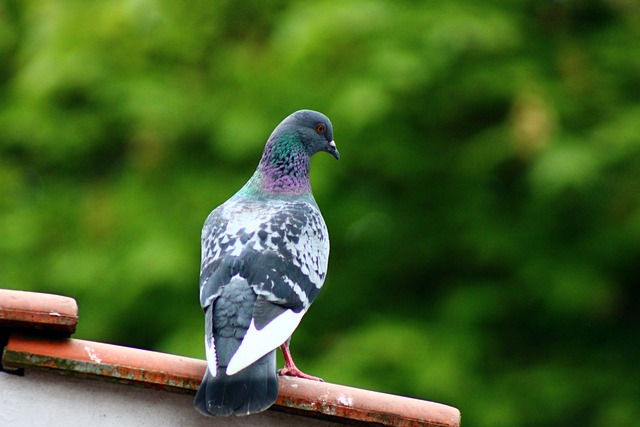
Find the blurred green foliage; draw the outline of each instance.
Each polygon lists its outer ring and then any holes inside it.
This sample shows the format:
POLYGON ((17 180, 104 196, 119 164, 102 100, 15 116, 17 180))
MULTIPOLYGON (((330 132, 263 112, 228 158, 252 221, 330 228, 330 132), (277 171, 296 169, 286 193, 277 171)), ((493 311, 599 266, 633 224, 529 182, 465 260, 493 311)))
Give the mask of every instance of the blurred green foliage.
POLYGON ((238 190, 254 169, 268 134, 283 117, 300 108, 317 109, 331 116, 342 161, 320 155, 313 160, 312 183, 332 236, 332 254, 325 289, 297 332, 292 345, 303 368, 330 381, 445 402, 461 409, 465 424, 476 426, 633 425, 640 417, 639 263, 640 259, 640 3, 632 0, 388 1, 297 2, 132 0, 128 1, 50 0, 31 1, 1 0, 0 15, 0 287, 59 293, 76 297, 80 307, 79 337, 202 357, 202 319, 197 296, 200 228, 208 212, 238 190))

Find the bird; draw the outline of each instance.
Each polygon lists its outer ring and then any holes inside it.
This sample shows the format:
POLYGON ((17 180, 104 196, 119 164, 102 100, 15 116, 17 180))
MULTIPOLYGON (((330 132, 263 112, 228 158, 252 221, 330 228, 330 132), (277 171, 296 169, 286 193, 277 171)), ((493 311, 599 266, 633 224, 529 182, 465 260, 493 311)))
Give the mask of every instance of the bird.
POLYGON ((338 160, 340 156, 333 138, 333 127, 328 117, 317 111, 299 110, 286 117, 269 136, 256 170, 246 184, 228 200, 210 213, 204 224, 201 237, 200 302, 205 318, 205 349, 207 368, 193 404, 200 413, 210 416, 242 416, 262 412, 274 404, 278 394, 278 374, 323 381, 319 378, 304 373, 295 365, 289 348, 290 338, 323 286, 327 271, 330 245, 327 227, 312 193, 309 176, 311 157, 319 151, 327 152, 338 160), (276 371, 276 351, 279 346, 286 362, 283 369, 276 371))

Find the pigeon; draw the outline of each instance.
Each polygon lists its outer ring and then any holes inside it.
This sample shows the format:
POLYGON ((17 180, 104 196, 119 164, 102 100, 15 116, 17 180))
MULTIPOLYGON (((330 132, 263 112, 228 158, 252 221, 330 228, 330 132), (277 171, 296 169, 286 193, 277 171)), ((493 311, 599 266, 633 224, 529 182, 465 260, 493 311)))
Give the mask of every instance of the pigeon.
POLYGON ((257 169, 247 183, 232 197, 209 214, 202 229, 202 254, 200 276, 200 301, 205 317, 205 350, 208 368, 194 399, 195 409, 207 416, 241 416, 264 411, 275 403, 278 393, 278 374, 320 380, 299 370, 293 361, 289 348, 290 337, 322 288, 327 271, 329 251, 329 240, 327 228, 311 190, 309 175, 311 156, 322 150, 340 158, 333 136, 332 124, 326 116, 316 111, 300 110, 286 117, 276 128, 268 139, 257 169), (279 346, 283 352, 286 366, 276 372, 276 350, 279 346))

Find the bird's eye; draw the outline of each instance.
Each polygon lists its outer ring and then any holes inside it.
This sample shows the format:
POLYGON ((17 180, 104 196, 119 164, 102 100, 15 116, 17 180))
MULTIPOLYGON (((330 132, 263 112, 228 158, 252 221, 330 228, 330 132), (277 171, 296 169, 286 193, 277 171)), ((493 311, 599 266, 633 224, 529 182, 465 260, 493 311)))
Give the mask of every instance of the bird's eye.
POLYGON ((315 127, 315 131, 319 134, 323 134, 325 132, 326 128, 327 127, 323 124, 317 124, 315 127))

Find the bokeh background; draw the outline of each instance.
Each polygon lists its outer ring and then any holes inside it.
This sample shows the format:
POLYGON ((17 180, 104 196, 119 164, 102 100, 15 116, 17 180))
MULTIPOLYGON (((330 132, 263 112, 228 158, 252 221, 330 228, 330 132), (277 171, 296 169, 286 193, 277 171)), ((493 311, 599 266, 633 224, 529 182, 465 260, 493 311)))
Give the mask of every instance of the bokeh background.
POLYGON ((640 297, 640 3, 634 0, 384 1, 296 1, 55 0, 1 0, 0 9, 0 287, 57 293, 76 297, 80 306, 79 337, 203 358, 202 325, 197 291, 201 226, 208 213, 234 193, 253 172, 267 137, 280 120, 300 107, 322 111, 332 119, 341 162, 321 153, 312 160, 312 184, 331 234, 332 250, 326 286, 295 335, 291 345, 300 367, 329 381, 443 402, 460 408, 467 426, 631 426, 640 418, 640 297))

